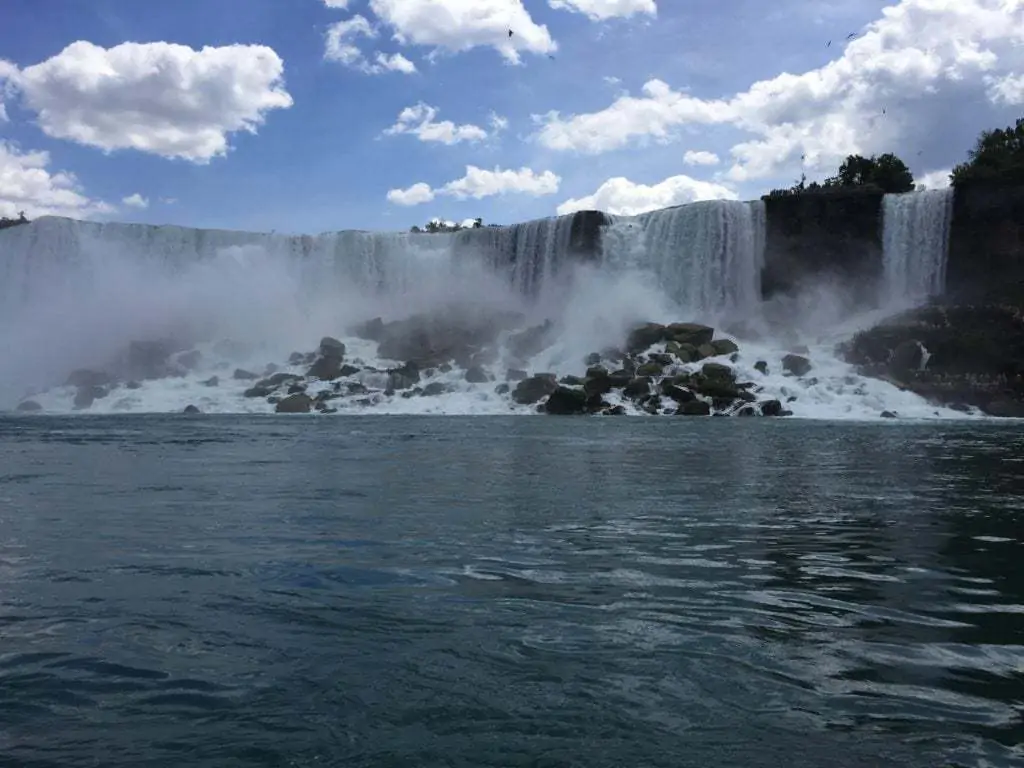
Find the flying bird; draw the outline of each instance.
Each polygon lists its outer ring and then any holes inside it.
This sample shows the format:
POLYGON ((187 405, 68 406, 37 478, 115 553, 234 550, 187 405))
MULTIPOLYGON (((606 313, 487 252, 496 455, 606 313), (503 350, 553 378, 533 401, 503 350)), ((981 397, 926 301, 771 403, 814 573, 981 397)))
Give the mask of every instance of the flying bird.
POLYGON ((851 40, 856 38, 859 37, 858 33, 849 33, 846 38, 847 40, 851 40))
POLYGON ((831 45, 832 40, 830 40, 826 43, 826 47, 829 48, 831 45))
POLYGON ((514 35, 513 30, 509 29, 508 32, 508 37, 510 38, 514 35))

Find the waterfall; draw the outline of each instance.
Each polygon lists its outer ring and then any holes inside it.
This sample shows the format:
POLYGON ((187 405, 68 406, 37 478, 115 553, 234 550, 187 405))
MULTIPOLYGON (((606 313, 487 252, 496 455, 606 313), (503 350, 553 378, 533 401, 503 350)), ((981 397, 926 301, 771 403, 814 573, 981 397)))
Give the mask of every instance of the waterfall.
POLYGON ((953 189, 946 189, 885 195, 883 203, 883 264, 882 305, 917 304, 942 293, 944 289, 950 225, 952 216, 953 189))
POLYGON ((761 303, 760 276, 764 261, 766 216, 764 202, 704 201, 632 216, 613 217, 605 233, 603 248, 604 261, 610 268, 643 270, 649 272, 670 298, 696 317, 746 314, 761 303))

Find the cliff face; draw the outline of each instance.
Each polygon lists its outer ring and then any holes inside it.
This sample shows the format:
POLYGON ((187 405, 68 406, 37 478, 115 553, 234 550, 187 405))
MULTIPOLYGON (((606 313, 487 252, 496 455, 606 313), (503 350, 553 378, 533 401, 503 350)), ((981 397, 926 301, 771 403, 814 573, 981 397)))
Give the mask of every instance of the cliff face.
POLYGON ((1024 308, 1024 187, 975 183, 956 188, 950 236, 946 296, 949 300, 1012 305, 1024 308))
POLYGON ((873 192, 844 191, 766 198, 767 227, 764 269, 762 273, 763 296, 767 299, 778 293, 791 293, 799 291, 800 286, 821 280, 838 281, 854 292, 855 298, 868 300, 874 293, 882 268, 881 217, 882 194, 873 192))

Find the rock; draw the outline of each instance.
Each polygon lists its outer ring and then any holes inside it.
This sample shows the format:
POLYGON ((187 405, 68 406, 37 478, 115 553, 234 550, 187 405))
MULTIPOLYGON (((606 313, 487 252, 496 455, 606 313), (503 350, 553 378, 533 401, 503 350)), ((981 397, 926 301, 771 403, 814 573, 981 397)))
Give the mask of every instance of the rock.
POLYGON ((706 402, 699 400, 695 400, 682 403, 676 412, 677 415, 688 416, 709 416, 711 413, 711 406, 706 402))
POLYGON ((315 360, 308 370, 306 375, 311 378, 315 378, 321 381, 331 381, 341 376, 341 358, 333 356, 336 350, 329 350, 332 356, 326 356, 322 355, 315 360))
POLYGON ((465 374, 465 380, 469 383, 474 383, 478 384, 490 381, 490 378, 486 371, 483 367, 477 365, 469 368, 465 374))
POLYGON ((690 402, 696 399, 696 395, 688 389, 665 381, 663 381, 660 388, 663 395, 678 403, 683 403, 690 402))
POLYGON ((188 370, 193 370, 198 366, 203 356, 199 350, 193 350, 180 354, 176 358, 176 363, 188 370))
POLYGON ((807 375, 812 369, 811 362, 805 357, 792 353, 784 356, 782 360, 782 365, 785 372, 800 377, 807 375))
POLYGON ((447 386, 441 382, 431 382, 422 389, 421 396, 437 396, 443 394, 447 391, 447 386))
POLYGON ((595 352, 587 355, 584 360, 584 365, 588 367, 597 366, 601 363, 602 359, 601 354, 595 352))
POLYGON ((623 393, 625 396, 636 399, 651 394, 651 386, 652 382, 650 377, 637 377, 630 380, 624 388, 623 393))
POLYGON ((303 377, 299 375, 290 373, 283 372, 274 374, 258 382, 253 386, 268 388, 272 390, 280 387, 285 384, 301 381, 303 377))
POLYGON ((131 390, 136 390, 141 388, 142 384, 136 381, 129 381, 125 384, 125 388, 131 390))
POLYGON ((299 352, 294 352, 290 354, 288 359, 288 363, 293 366, 297 366, 303 364, 306 358, 306 354, 299 352))
POLYGON ((879 415, 883 418, 890 419, 895 419, 899 417, 895 412, 889 411, 884 411, 879 415))
POLYGON ((660 324, 654 323, 646 323, 632 329, 627 336, 626 345, 627 352, 634 354, 641 352, 666 339, 666 327, 660 324))
POLYGON ((353 395, 365 394, 369 391, 366 386, 359 382, 349 382, 346 386, 348 394, 353 395))
POLYGON ((736 413, 737 417, 754 417, 760 414, 754 406, 750 405, 745 405, 740 407, 736 413))
POLYGON ((543 323, 525 330, 511 336, 508 341, 508 347, 513 354, 521 360, 531 358, 543 350, 549 343, 554 331, 554 325, 549 319, 543 323))
POLYGON ((411 361, 400 367, 388 370, 388 389, 397 390, 410 389, 420 382, 420 376, 419 367, 411 361))
POLYGON ((703 375, 709 379, 713 379, 718 381, 735 382, 735 373, 731 367, 721 363, 710 362, 704 364, 701 371, 703 375))
POLYGON ((80 388, 103 387, 112 385, 115 381, 113 377, 105 372, 95 371, 87 369, 79 369, 71 372, 66 381, 66 385, 80 388))
POLYGON ((715 349, 716 355, 730 355, 739 351, 739 346, 732 340, 723 338, 711 341, 711 346, 715 349))
POLYGON ((763 375, 768 375, 769 371, 767 361, 760 360, 754 363, 754 369, 761 373, 763 375))
POLYGON ((150 379, 162 378, 172 374, 173 370, 169 362, 170 357, 177 350, 177 346, 172 340, 157 340, 145 341, 137 340, 129 342, 126 361, 128 372, 133 378, 150 379))
POLYGON ((185 407, 183 411, 184 414, 200 414, 201 412, 197 406, 190 404, 185 407))
POLYGON ((596 365, 587 368, 585 376, 587 378, 603 378, 609 376, 609 371, 604 366, 596 365))
POLYGON ((341 366, 338 372, 338 377, 343 378, 352 376, 359 373, 360 369, 357 367, 349 364, 345 364, 341 366))
POLYGON ((898 344, 892 352, 889 362, 889 368, 892 373, 903 378, 907 374, 921 369, 924 358, 924 351, 921 343, 915 340, 906 340, 898 344))
POLYGON ((584 413, 587 409, 587 396, 582 390, 559 385, 548 397, 545 403, 545 410, 548 414, 561 415, 568 415, 584 413))
POLYGON ((209 387, 215 387, 219 386, 219 377, 215 375, 207 379, 202 382, 203 385, 209 387))
POLYGON ((556 390, 558 386, 556 379, 553 374, 542 373, 526 378, 518 383, 512 393, 512 398, 516 403, 525 405, 536 403, 556 390))
POLYGON ((319 355, 324 358, 338 361, 340 363, 343 359, 346 352, 346 345, 339 340, 329 336, 326 336, 321 339, 318 347, 319 355))
POLYGON ((585 380, 583 377, 572 375, 567 375, 560 378, 560 383, 567 386, 579 387, 583 385, 585 380))
POLYGON ((249 398, 258 397, 260 398, 267 397, 272 394, 275 388, 257 385, 244 391, 243 396, 249 398))
POLYGON ((26 400, 18 404, 16 411, 24 413, 37 412, 42 411, 43 407, 38 402, 31 400, 26 400))
POLYGON ((309 413, 312 409, 313 399, 305 394, 300 393, 291 395, 281 400, 276 404, 275 411, 278 413, 309 413))
POLYGON ((79 386, 73 402, 76 409, 85 409, 90 407, 96 399, 100 399, 107 396, 108 392, 104 387, 98 386, 79 386))
POLYGON ((280 367, 273 363, 269 363, 264 367, 263 374, 265 376, 269 376, 280 371, 280 367))
POLYGON ((697 347, 695 354, 693 356, 693 360, 696 361, 702 360, 707 358, 717 356, 717 352, 713 346, 709 343, 697 347))
POLYGON ((642 377, 654 377, 661 376, 663 372, 664 366, 658 362, 654 361, 650 361, 639 366, 636 371, 637 376, 642 377))
POLYGON ((505 395, 510 392, 511 388, 508 383, 502 383, 495 387, 495 393, 499 395, 505 395))
POLYGON ((783 415, 784 411, 782 403, 778 400, 773 399, 760 403, 761 415, 768 417, 777 417, 783 415))
POLYGON ((690 344, 697 348, 703 345, 710 345, 714 336, 714 329, 705 325, 693 323, 674 323, 667 326, 665 334, 667 338, 675 341, 680 344, 690 344))
POLYGON ((354 336, 361 339, 378 342, 382 340, 385 330, 385 325, 381 317, 377 317, 351 328, 350 333, 354 336))
POLYGON ((256 374, 243 369, 237 368, 233 373, 232 378, 236 380, 255 380, 260 377, 256 374))
POLYGON ((616 405, 606 409, 602 413, 605 415, 625 415, 627 412, 625 407, 621 405, 616 405))
POLYGON ((527 378, 529 374, 524 370, 513 368, 509 368, 506 373, 506 379, 509 381, 521 381, 527 378))
POLYGON ((588 371, 588 377, 583 383, 583 387, 584 391, 588 397, 600 397, 610 392, 613 388, 613 380, 606 370, 602 368, 593 368, 588 371), (594 375, 590 375, 593 371, 594 375))
POLYGON ((306 385, 301 383, 294 383, 289 386, 287 390, 287 394, 292 395, 306 392, 306 385))

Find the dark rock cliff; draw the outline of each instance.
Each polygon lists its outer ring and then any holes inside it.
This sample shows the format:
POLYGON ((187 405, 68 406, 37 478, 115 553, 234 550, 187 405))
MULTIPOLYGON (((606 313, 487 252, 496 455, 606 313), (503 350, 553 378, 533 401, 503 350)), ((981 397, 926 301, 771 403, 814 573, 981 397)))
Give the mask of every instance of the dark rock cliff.
POLYGON ((874 296, 882 265, 881 218, 882 193, 844 190, 765 198, 767 221, 765 264, 762 274, 763 296, 768 299, 779 293, 796 293, 804 286, 821 281, 842 283, 858 300, 869 301, 874 296))
POLYGON ((1024 187, 984 183, 974 183, 956 187, 950 236, 946 297, 951 300, 1024 306, 1024 187))

